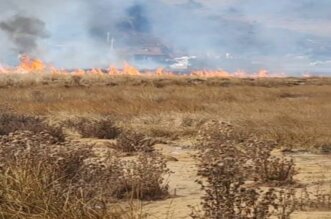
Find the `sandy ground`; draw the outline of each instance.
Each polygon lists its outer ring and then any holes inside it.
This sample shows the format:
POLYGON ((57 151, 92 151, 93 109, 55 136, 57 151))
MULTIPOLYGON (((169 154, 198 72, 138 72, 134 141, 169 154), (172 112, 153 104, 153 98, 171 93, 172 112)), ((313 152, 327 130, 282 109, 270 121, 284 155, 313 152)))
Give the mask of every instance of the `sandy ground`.
POLYGON ((192 156, 195 152, 189 149, 185 149, 179 146, 163 145, 157 145, 156 148, 162 151, 166 155, 172 158, 175 158, 179 161, 168 161, 168 166, 171 170, 173 172, 169 179, 170 191, 172 198, 162 201, 158 201, 147 204, 144 209, 145 212, 148 212, 148 218, 176 218, 180 219, 185 218, 189 218, 190 211, 189 205, 194 206, 199 205, 200 201, 201 192, 200 187, 195 181, 197 179, 196 174, 197 171, 196 164, 192 156))
MULTIPOLYGON (((308 188, 315 188, 318 184, 322 189, 329 190, 331 185, 331 155, 319 155, 308 153, 297 153, 289 156, 294 158, 296 165, 298 169, 298 174, 295 179, 300 183, 304 185, 308 186, 308 188)), ((314 212, 295 212, 292 217, 294 219, 331 219, 331 211, 327 212, 322 212, 316 211, 314 212)))

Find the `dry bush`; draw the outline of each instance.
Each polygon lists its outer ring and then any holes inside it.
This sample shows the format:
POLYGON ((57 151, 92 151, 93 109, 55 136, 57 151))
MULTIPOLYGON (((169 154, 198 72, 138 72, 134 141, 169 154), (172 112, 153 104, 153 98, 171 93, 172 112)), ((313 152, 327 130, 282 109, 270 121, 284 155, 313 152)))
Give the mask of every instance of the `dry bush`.
POLYGON ((303 188, 300 193, 300 195, 297 199, 297 202, 298 210, 303 211, 313 211, 311 210, 317 211, 315 210, 324 211, 330 211, 331 209, 331 189, 328 190, 322 189, 318 186, 319 187, 312 189, 314 190, 308 190, 307 188, 303 188))
POLYGON ((76 150, 71 150, 67 147, 57 147, 52 143, 53 137, 46 133, 35 134, 26 130, 25 132, 16 132, 6 136, 2 136, 0 142, 0 156, 1 162, 0 181, 1 200, 0 209, 1 215, 7 218, 103 218, 103 211, 99 211, 93 204, 97 201, 97 196, 90 197, 83 187, 77 187, 77 182, 80 171, 83 169, 83 160, 90 156, 89 150, 82 149, 76 150))
POLYGON ((127 119, 121 122, 121 127, 128 129, 128 127, 133 130, 138 130, 143 133, 151 137, 166 140, 171 140, 175 141, 184 138, 189 139, 196 138, 199 129, 209 120, 211 116, 203 114, 178 113, 172 112, 165 112, 167 113, 149 114, 136 116, 131 119, 127 119))
MULTIPOLYGON (((1 164, 0 179, 0 214, 6 218, 112 218, 116 212, 112 212, 108 204, 122 198, 135 199, 157 199, 166 197, 168 190, 167 184, 163 179, 169 172, 164 159, 157 154, 141 155, 136 160, 128 161, 123 161, 112 155, 107 160, 101 161, 93 154, 91 149, 84 145, 74 145, 70 142, 65 142, 61 144, 53 144, 53 137, 47 133, 35 134, 29 131, 17 132, 0 137, 0 160, 1 164)), ((120 216, 126 213, 121 212, 120 216)))
POLYGON ((33 132, 34 133, 46 132, 53 136, 54 138, 54 142, 59 141, 57 142, 62 142, 66 139, 65 138, 64 134, 61 128, 55 127, 49 125, 42 119, 38 117, 24 115, 20 115, 12 113, 4 113, 0 114, 0 135, 7 135, 11 133, 16 131, 20 131, 24 130, 33 132))
MULTIPOLYGON (((273 149, 275 149, 277 145, 274 141, 260 139, 253 135, 236 130, 233 126, 227 123, 222 123, 215 122, 207 124, 206 128, 201 130, 198 148, 203 152, 212 150, 217 154, 225 150, 232 150, 231 153, 235 154, 237 158, 240 158, 241 164, 246 167, 246 171, 250 176, 253 179, 257 182, 275 186, 288 185, 295 183, 293 177, 297 173, 295 167, 294 160, 282 157, 277 157, 272 154, 273 149)), ((205 159, 208 159, 209 152, 205 156, 205 159)), ((227 154, 230 152, 223 152, 227 154)))
POLYGON ((141 153, 136 159, 127 161, 119 159, 118 157, 110 155, 106 160, 102 161, 89 163, 87 168, 83 173, 84 183, 89 182, 91 191, 96 189, 94 188, 99 188, 103 191, 103 195, 106 199, 114 201, 121 199, 125 199, 154 200, 166 198, 168 195, 168 183, 165 178, 171 173, 167 167, 166 161, 159 153, 141 153))
POLYGON ((256 158, 254 166, 255 168, 254 173, 255 171, 255 176, 257 181, 269 184, 269 185, 280 186, 292 184, 294 183, 294 179, 293 178, 296 173, 295 166, 293 159, 280 158, 270 156, 272 157, 266 158, 268 159, 260 158, 256 158))
POLYGON ((274 156, 271 152, 276 146, 275 142, 269 141, 261 141, 255 137, 251 137, 245 141, 244 146, 247 152, 246 152, 252 164, 254 179, 256 182, 266 183, 270 185, 278 186, 289 185, 294 183, 294 177, 297 173, 293 159, 290 159, 282 157, 278 157, 274 156))
POLYGON ((203 212, 192 212, 191 217, 196 218, 228 219, 235 218, 269 218, 276 215, 279 219, 289 219, 291 215, 296 208, 296 204, 294 194, 292 191, 277 190, 271 189, 264 191, 254 188, 247 188, 246 182, 249 178, 247 174, 247 170, 241 157, 237 155, 235 150, 228 148, 219 153, 213 150, 206 152, 200 158, 199 171, 198 175, 204 179, 199 182, 205 194, 202 198, 202 204, 203 212))
POLYGON ((117 139, 117 143, 115 147, 117 149, 123 152, 129 153, 136 152, 151 152, 154 150, 153 146, 156 142, 153 139, 149 138, 143 134, 131 130, 127 130, 122 132, 117 139))
POLYGON ((120 128, 118 128, 115 124, 113 119, 111 118, 94 119, 84 118, 78 118, 76 119, 70 119, 65 122, 65 125, 76 130, 85 138, 89 138, 110 139, 115 139, 121 132, 120 128))
MULTIPOLYGON (((247 187, 247 182, 251 179, 251 175, 260 176, 262 169, 267 168, 268 171, 272 170, 272 176, 276 175, 275 181, 285 184, 288 182, 288 176, 283 178, 276 174, 283 174, 284 169, 275 169, 274 165, 278 165, 278 161, 270 160, 270 153, 274 146, 270 144, 268 147, 261 148, 257 140, 252 141, 248 141, 245 137, 239 138, 240 134, 236 133, 233 127, 226 123, 213 122, 202 133, 200 141, 199 152, 197 156, 199 169, 198 174, 203 179, 198 181, 205 194, 202 198, 203 217, 208 218, 222 219, 233 218, 270 218, 273 214, 282 219, 289 218, 290 214, 295 210, 294 193, 290 191, 277 191, 273 189, 266 191, 247 187), (264 155, 265 159, 260 160, 259 155, 264 155)), ((193 212, 191 216, 195 218, 201 217, 201 214, 193 212)), ((257 179, 261 182, 266 182, 265 178, 261 177, 257 179)), ((267 172, 267 177, 271 177, 267 172)))
POLYGON ((137 198, 141 200, 151 200, 162 199, 168 196, 168 183, 166 177, 170 175, 170 170, 167 168, 166 161, 160 154, 156 153, 149 154, 141 153, 135 161, 129 161, 124 163, 125 167, 124 170, 123 181, 120 182, 122 186, 122 193, 119 193, 118 196, 120 198, 126 197, 137 198))
POLYGON ((5 171, 0 173, 0 185, 1 197, 0 212, 2 218, 74 218, 107 218, 104 213, 94 206, 94 200, 86 200, 84 197, 84 190, 79 197, 72 195, 70 189, 66 191, 56 188, 58 184, 55 178, 51 177, 52 169, 48 169, 43 166, 44 165, 41 161, 40 166, 33 166, 29 163, 24 163, 24 168, 21 166, 12 166, 5 171))

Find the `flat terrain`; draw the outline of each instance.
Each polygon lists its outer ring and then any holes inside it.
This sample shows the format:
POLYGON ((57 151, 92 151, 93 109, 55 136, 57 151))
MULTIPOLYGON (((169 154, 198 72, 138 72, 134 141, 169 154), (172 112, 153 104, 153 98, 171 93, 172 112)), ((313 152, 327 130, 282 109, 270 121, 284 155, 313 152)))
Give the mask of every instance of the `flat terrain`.
MULTIPOLYGON (((303 188, 313 191, 318 187, 325 192, 331 187, 331 78, 261 78, 251 79, 228 78, 170 77, 80 76, 32 75, 0 75, 0 111, 20 115, 37 116, 46 120, 51 126, 64 128, 66 138, 81 142, 90 147, 101 157, 113 152, 112 145, 116 143, 116 139, 99 139, 93 136, 84 137, 69 121, 78 121, 83 118, 92 121, 97 121, 110 117, 116 126, 123 130, 133 130, 142 134, 154 141, 153 148, 165 156, 171 173, 169 179, 169 196, 165 199, 149 201, 143 200, 141 210, 147 218, 190 218, 191 209, 187 206, 199 206, 203 192, 196 182, 197 178, 198 162, 194 157, 198 152, 197 148, 199 132, 211 122, 225 122, 231 124, 240 136, 253 135, 260 139, 277 142, 272 153, 279 157, 292 158, 296 166, 297 173, 294 177, 295 185, 290 186, 298 191, 303 188)), ((313 207, 304 211, 296 210, 290 218, 331 218, 331 208, 313 207)), ((121 159, 134 159, 135 154, 120 154, 121 159)), ((331 190, 327 195, 331 196, 331 190)))

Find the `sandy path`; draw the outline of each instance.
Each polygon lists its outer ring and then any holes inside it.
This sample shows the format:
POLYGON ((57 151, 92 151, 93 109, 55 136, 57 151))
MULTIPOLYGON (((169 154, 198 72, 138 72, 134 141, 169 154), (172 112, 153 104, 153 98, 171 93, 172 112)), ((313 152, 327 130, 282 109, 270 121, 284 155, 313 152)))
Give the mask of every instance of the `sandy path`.
POLYGON ((194 151, 176 146, 166 145, 157 145, 156 148, 162 151, 162 153, 168 156, 176 158, 179 161, 168 161, 168 165, 169 169, 173 172, 169 179, 170 193, 173 197, 167 200, 148 203, 144 208, 144 212, 148 212, 148 218, 176 218, 180 219, 185 218, 189 218, 190 211, 191 211, 188 205, 197 206, 200 202, 200 194, 201 196, 200 186, 195 182, 196 178, 196 173, 197 169, 193 157, 194 151))

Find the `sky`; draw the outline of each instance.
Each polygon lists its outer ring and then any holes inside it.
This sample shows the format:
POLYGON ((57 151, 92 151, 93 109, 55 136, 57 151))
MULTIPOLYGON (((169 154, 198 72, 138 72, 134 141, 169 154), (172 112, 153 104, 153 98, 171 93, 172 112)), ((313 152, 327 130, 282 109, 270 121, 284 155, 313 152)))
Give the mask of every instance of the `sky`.
POLYGON ((9 64, 16 64, 19 53, 27 53, 32 56, 38 57, 54 65, 67 68, 90 67, 103 67, 110 64, 119 65, 125 61, 115 52, 111 52, 107 43, 107 32, 114 40, 115 46, 119 47, 123 45, 138 46, 132 38, 127 36, 127 32, 135 32, 149 35, 160 40, 163 44, 182 55, 195 56, 202 60, 207 68, 214 68, 232 71, 239 70, 254 71, 265 69, 275 72, 282 72, 290 74, 313 73, 330 75, 331 67, 331 0, 207 0, 202 1, 194 0, 96 0, 0 0, 0 41, 2 45, 0 51, 0 63, 9 64))

